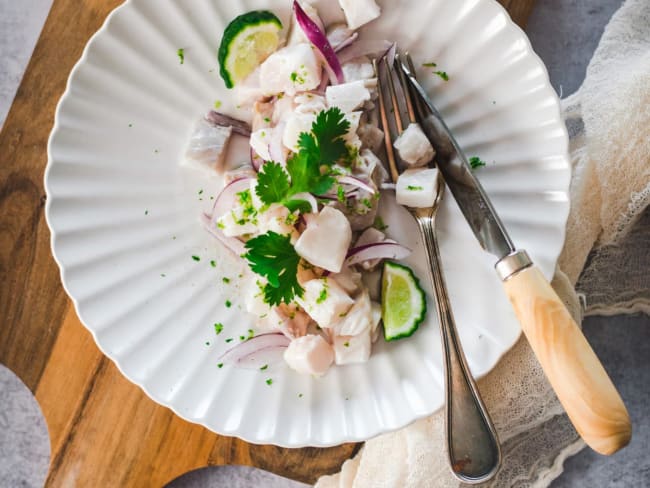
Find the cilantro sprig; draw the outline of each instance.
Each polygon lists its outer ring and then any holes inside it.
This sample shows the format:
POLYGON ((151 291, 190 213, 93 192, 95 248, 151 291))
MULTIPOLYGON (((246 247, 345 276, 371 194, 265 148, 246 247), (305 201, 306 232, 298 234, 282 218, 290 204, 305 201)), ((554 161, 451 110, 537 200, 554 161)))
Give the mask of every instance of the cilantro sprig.
POLYGON ((311 133, 304 132, 299 135, 298 142, 298 151, 287 160, 286 172, 278 162, 269 161, 264 164, 259 172, 256 192, 261 201, 266 204, 281 203, 293 210, 304 207, 302 203, 291 198, 295 195, 305 192, 321 195, 326 194, 335 182, 329 170, 336 162, 348 155, 348 151, 343 138, 350 128, 350 123, 340 109, 335 107, 319 112, 312 125, 311 133))
POLYGON ((263 289, 265 302, 271 305, 278 305, 283 302, 289 304, 295 296, 303 296, 303 290, 297 280, 297 274, 300 258, 290 241, 290 237, 276 233, 272 231, 268 232, 247 241, 245 246, 248 251, 244 256, 248 261, 252 271, 266 278, 268 282, 263 289))

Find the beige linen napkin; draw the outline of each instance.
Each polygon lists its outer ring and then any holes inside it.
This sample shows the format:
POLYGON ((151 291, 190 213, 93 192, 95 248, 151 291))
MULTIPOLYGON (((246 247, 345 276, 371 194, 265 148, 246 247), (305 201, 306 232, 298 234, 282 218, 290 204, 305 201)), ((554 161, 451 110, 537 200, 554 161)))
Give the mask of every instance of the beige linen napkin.
MULTIPOLYGON (((591 61, 582 88, 561 103, 571 138, 570 149, 573 174, 571 185, 571 212, 568 220, 566 242, 558 263, 553 285, 578 321, 582 319, 574 284, 586 299, 587 313, 650 312, 649 280, 650 230, 648 212, 640 219, 650 200, 650 3, 646 0, 628 0, 612 18, 591 61)), ((567 418, 544 376, 526 341, 522 338, 493 371, 478 383, 499 434, 504 453, 503 468, 488 486, 511 487, 545 487, 561 473, 563 460, 584 447, 567 418)), ((316 488, 398 488, 455 487, 462 485, 450 475, 445 451, 443 415, 440 411, 399 431, 383 435, 368 441, 356 457, 346 462, 339 474, 321 477, 316 488)))

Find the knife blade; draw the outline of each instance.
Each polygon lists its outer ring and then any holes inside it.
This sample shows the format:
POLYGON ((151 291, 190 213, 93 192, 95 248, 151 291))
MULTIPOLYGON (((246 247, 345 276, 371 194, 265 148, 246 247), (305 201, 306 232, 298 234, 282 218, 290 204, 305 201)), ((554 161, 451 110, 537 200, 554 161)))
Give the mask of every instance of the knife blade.
POLYGON ((403 73, 417 113, 417 118, 423 131, 436 151, 436 164, 459 207, 482 247, 497 258, 495 268, 531 347, 564 408, 576 429, 588 445, 601 454, 611 454, 626 446, 631 437, 631 426, 628 412, 617 390, 573 318, 551 286, 524 250, 516 249, 484 190, 473 173, 465 155, 438 111, 416 79, 412 61, 407 53, 405 64, 397 54, 393 66, 403 73))

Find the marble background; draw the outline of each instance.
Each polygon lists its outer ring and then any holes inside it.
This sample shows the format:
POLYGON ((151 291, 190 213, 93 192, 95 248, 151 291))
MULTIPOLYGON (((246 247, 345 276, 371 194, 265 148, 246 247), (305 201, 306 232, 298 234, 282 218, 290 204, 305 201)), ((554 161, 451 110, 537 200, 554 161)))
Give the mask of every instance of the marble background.
MULTIPOLYGON (((645 315, 613 317, 592 317, 585 320, 584 328, 588 338, 618 387, 629 408, 635 430, 631 446, 613 456, 605 458, 587 449, 566 462, 564 473, 552 484, 552 488, 650 487, 650 417, 647 413, 650 402, 650 318, 645 315)), ((547 65, 553 85, 561 96, 571 94, 580 86, 589 60, 610 17, 621 4, 621 0, 539 0, 526 29, 535 49, 547 65)), ((0 366, 0 488, 43 486, 49 460, 49 442, 46 425, 38 406, 27 388, 4 366, 0 366)), ((0 0, 0 127, 4 121, 14 95, 53 0, 0 0)), ((235 466, 200 469, 182 476, 169 484, 168 488, 230 487, 235 488, 267 487, 272 488, 297 488, 305 485, 252 468, 235 466)))

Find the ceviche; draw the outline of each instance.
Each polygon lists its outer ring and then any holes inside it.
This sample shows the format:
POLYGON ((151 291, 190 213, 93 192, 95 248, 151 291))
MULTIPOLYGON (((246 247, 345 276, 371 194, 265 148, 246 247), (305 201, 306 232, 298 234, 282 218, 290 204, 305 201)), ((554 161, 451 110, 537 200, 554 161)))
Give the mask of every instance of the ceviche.
POLYGON ((262 353, 279 352, 289 366, 302 374, 324 375, 331 366, 367 362, 374 344, 382 332, 388 342, 412 335, 426 314, 426 299, 412 270, 396 262, 408 256, 411 250, 387 236, 377 210, 383 190, 397 192, 397 202, 414 207, 431 205, 434 195, 435 171, 424 167, 434 156, 433 149, 417 124, 410 125, 394 144, 402 162, 410 168, 392 185, 381 161, 384 140, 375 109, 377 82, 371 59, 391 54, 394 45, 386 40, 360 40, 357 29, 379 17, 380 9, 373 0, 339 0, 347 22, 325 26, 313 5, 295 0, 290 25, 285 25, 270 11, 251 11, 232 20, 223 34, 219 51, 220 74, 239 106, 251 109, 250 125, 213 110, 198 121, 187 148, 186 164, 223 174, 225 184, 210 214, 202 216, 206 229, 235 255, 246 261, 251 272, 245 277, 245 309, 256 317, 256 333, 224 354, 223 362, 240 363, 262 353), (226 172, 225 156, 228 142, 235 134, 249 139, 250 160, 226 172), (371 284, 381 271, 381 290, 371 284))

